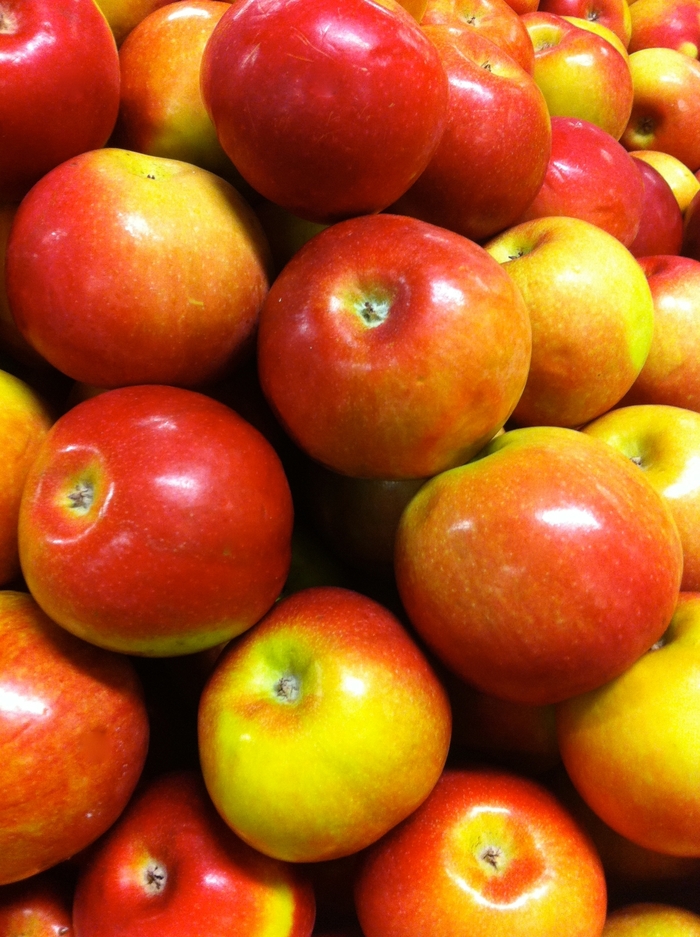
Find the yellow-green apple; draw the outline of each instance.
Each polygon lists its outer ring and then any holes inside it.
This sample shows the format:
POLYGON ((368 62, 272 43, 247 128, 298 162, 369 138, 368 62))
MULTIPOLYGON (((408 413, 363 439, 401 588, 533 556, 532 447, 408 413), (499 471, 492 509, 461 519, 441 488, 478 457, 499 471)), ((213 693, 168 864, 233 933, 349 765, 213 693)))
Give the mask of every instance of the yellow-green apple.
POLYGON ((582 118, 602 128, 616 139, 620 138, 628 123, 633 101, 633 85, 628 61, 605 39, 597 33, 579 27, 558 15, 538 11, 521 16, 534 46, 535 56, 533 77, 545 96, 551 116, 562 116, 582 118))
POLYGON ((533 79, 510 56, 475 29, 430 25, 422 28, 438 50, 449 81, 449 110, 446 128, 436 151, 425 170, 391 209, 449 229, 475 241, 482 241, 516 222, 540 189, 547 169, 551 139, 550 117, 544 97, 533 79))
POLYGON ((524 221, 542 217, 560 215, 580 218, 596 225, 611 234, 628 247, 636 236, 641 220, 644 198, 644 186, 641 176, 624 147, 607 132, 585 120, 567 117, 556 117, 551 119, 552 141, 551 154, 543 183, 528 207, 517 221, 524 221))
POLYGON ((0 887, 0 932, 5 937, 74 937, 71 906, 72 888, 63 882, 56 868, 11 884, 0 887))
POLYGON ((103 834, 114 823, 126 805, 141 775, 148 745, 149 726, 141 686, 131 662, 125 657, 88 645, 51 622, 28 594, 4 590, 0 595, 0 746, 2 757, 0 776, 0 885, 28 878, 75 855, 103 834))
POLYGON ((653 150, 632 150, 631 155, 637 159, 645 161, 654 167, 666 180, 673 192, 683 214, 696 194, 700 189, 700 181, 688 167, 676 157, 664 152, 653 150))
POLYGON ((638 50, 628 57, 634 92, 631 113, 620 139, 624 146, 630 150, 658 150, 673 155, 694 172, 700 168, 700 135, 697 131, 700 120, 700 62, 674 49, 664 48, 652 48, 638 50))
POLYGON ((7 244, 6 283, 11 312, 24 338, 61 372, 76 380, 102 387, 147 383, 193 386, 219 378, 252 349, 259 310, 269 286, 269 249, 253 210, 230 184, 208 171, 184 162, 112 148, 90 151, 60 165, 41 179, 19 206, 7 244))
POLYGON ((488 253, 500 263, 524 296, 532 326, 532 359, 526 385, 512 415, 519 425, 551 424, 575 427, 604 413, 621 399, 642 369, 652 342, 654 310, 650 288, 641 266, 626 247, 612 235, 586 220, 561 216, 539 218, 513 226, 484 245, 488 253))
POLYGON ((0 467, 0 586, 5 586, 13 580, 19 572, 18 537, 17 532, 20 503, 25 480, 32 463, 53 421, 52 416, 44 402, 34 390, 23 381, 8 372, 0 370, 0 449, 2 456, 0 467))
POLYGON ((683 238, 681 252, 683 255, 694 259, 700 262, 700 193, 697 193, 684 213, 684 221, 683 238))
POLYGON ((700 916, 683 907, 657 902, 640 902, 615 908, 607 918, 602 937, 700 937, 700 916))
POLYGON ((635 239, 629 246, 630 251, 636 258, 654 255, 671 255, 680 253, 683 239, 683 215, 673 192, 665 179, 653 166, 642 160, 636 160, 636 164, 642 178, 644 188, 643 205, 639 228, 635 239))
POLYGON ((413 16, 395 0, 346 0, 340 6, 332 0, 306 0, 302 3, 285 0, 243 0, 232 5, 217 24, 204 51, 201 76, 202 95, 224 150, 242 175, 257 192, 302 218, 323 223, 385 209, 409 187, 428 163, 440 140, 447 115, 448 84, 439 56, 413 16))
POLYGON ((627 668, 661 637, 673 614, 682 574, 682 546, 670 508, 637 467, 606 443, 575 430, 556 427, 514 429, 496 438, 471 462, 435 476, 420 489, 404 511, 397 533, 395 563, 397 585, 407 614, 416 631, 449 669, 485 692, 518 702, 547 705, 601 685, 627 668))
POLYGON ((154 384, 105 392, 72 408, 53 425, 39 450, 26 481, 20 509, 19 535, 21 567, 32 595, 54 620, 84 639, 113 650, 151 656, 172 656, 189 653, 219 644, 251 626, 268 610, 279 594, 289 569, 292 509, 289 487, 277 453, 258 431, 228 407, 202 394, 154 384))
POLYGON ((155 10, 172 1, 170 0, 93 0, 101 10, 107 21, 113 33, 116 43, 120 46, 131 30, 148 15, 155 10))
POLYGON ((700 357, 697 352, 700 339, 700 260, 673 255, 654 255, 639 258, 639 263, 649 283, 654 305, 654 331, 650 350, 641 372, 621 401, 621 405, 642 404, 663 404, 700 412, 700 357))
POLYGON ((534 63, 534 50, 528 33, 520 17, 505 0, 428 0, 426 9, 420 21, 422 26, 442 25, 447 27, 472 29, 482 36, 490 40, 509 55, 527 72, 531 74, 534 63))
POLYGON ((102 839, 79 871, 72 913, 77 937, 160 937, 181 932, 189 937, 242 934, 252 937, 311 937, 314 921, 314 898, 311 884, 299 869, 256 852, 235 836, 214 810, 199 773, 191 770, 164 774, 144 785, 117 822, 102 839))
POLYGON ((600 937, 606 915, 606 886, 600 862, 593 845, 555 798, 541 785, 514 774, 484 769, 446 771, 423 806, 369 850, 359 871, 355 891, 359 922, 366 937, 442 937, 449 934, 488 934, 494 937, 560 937, 600 937))
POLYGON ((601 24, 611 30, 621 41, 626 49, 629 44, 631 35, 631 18, 628 0, 540 0, 538 11, 556 14, 562 16, 574 17, 601 24))
POLYGON ((530 324, 525 305, 513 281, 480 246, 460 235, 413 218, 390 214, 363 216, 335 224, 315 236, 294 256, 274 282, 261 311, 258 338, 258 363, 261 387, 288 433, 308 455, 335 471, 352 476, 388 480, 425 477, 469 459, 496 433, 512 412, 525 384, 530 358, 530 324))
POLYGON ((640 659, 610 683, 561 703, 557 711, 558 735, 562 759, 569 776, 585 801, 609 826, 632 841, 652 850, 682 856, 700 856, 700 804, 696 784, 700 771, 700 749, 696 743, 700 732, 700 706, 698 700, 700 681, 700 593, 681 593, 672 620, 664 635, 640 659))
POLYGON ((638 465, 655 488, 668 502, 678 528, 683 548, 683 575, 681 586, 682 591, 700 591, 700 413, 686 409, 658 404, 641 405, 614 409, 586 426, 582 431, 607 442, 638 465))
POLYGON ((630 9, 632 31, 628 51, 633 52, 645 48, 668 47, 698 59, 700 47, 700 0, 641 0, 637 0, 630 9))
POLYGON ((390 610, 359 592, 333 587, 305 589, 280 601, 250 632, 229 644, 202 693, 199 712, 199 756, 207 789, 224 820, 245 841, 267 855, 294 862, 328 860, 351 854, 374 842, 423 803, 441 774, 449 748, 451 716, 446 692, 420 649, 390 610))
POLYGON ((0 121, 3 143, 0 153, 0 202, 19 200, 39 178, 58 164, 86 150, 104 146, 116 122, 119 100, 119 61, 114 39, 103 15, 92 0, 1 0, 0 5, 0 81, 3 92, 0 98, 0 121))

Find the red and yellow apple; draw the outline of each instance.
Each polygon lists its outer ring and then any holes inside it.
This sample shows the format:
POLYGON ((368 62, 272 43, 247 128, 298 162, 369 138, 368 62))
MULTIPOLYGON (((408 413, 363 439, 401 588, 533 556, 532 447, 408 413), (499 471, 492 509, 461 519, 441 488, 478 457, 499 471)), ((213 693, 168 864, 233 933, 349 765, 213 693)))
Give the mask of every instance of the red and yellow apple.
POLYGON ((700 2, 696 0, 637 0, 630 8, 632 30, 629 51, 634 52, 644 48, 668 47, 698 59, 700 47, 700 2))
POLYGON ((653 166, 642 160, 637 160, 636 164, 642 178, 644 189, 642 213, 639 228, 635 239, 629 246, 630 252, 637 258, 654 255, 671 255, 680 253, 683 239, 683 215, 673 192, 665 179, 653 166))

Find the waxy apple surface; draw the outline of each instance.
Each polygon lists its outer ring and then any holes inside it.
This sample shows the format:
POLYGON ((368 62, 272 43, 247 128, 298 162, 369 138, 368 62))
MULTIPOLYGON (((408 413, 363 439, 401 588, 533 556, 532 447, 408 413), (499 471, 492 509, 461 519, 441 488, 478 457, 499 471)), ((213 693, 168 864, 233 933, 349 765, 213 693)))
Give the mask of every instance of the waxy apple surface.
POLYGON ((638 232, 634 240, 629 246, 630 251, 637 259, 646 256, 680 253, 683 239, 683 217, 676 199, 669 185, 660 173, 652 165, 637 159, 636 164, 642 178, 644 187, 643 206, 638 232))

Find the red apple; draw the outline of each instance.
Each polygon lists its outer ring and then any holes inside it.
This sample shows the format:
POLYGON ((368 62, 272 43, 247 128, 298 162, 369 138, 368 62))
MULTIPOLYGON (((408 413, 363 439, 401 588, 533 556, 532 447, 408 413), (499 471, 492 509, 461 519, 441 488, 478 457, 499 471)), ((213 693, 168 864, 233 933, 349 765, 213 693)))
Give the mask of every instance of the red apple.
POLYGON ((618 36, 626 49, 629 44, 631 33, 631 18, 628 0, 540 0, 538 11, 583 19, 605 26, 618 36))
POLYGON ((670 254, 680 254, 683 236, 683 217, 674 194, 665 179, 654 167, 642 160, 637 160, 636 164, 642 178, 644 188, 642 214, 637 235, 629 247, 631 253, 638 258, 651 255, 670 254))
POLYGON ((142 772, 148 744, 149 727, 140 684, 130 660, 78 640, 48 619, 28 594, 6 591, 0 593, 0 748, 3 758, 0 774, 0 884, 10 883, 37 874, 78 853, 104 833, 114 823, 126 805, 142 772))
POLYGON ((692 57, 698 58, 700 46, 700 0, 641 0, 637 0, 630 8, 631 18, 631 38, 628 51, 634 52, 644 48, 666 47, 674 49, 692 57))
POLYGON ((223 822, 211 804, 198 772, 181 771, 156 778, 140 790, 120 819, 92 852, 79 874, 73 910, 76 937, 160 937, 181 932, 189 937, 242 934, 263 937, 273 933, 282 937, 311 937, 314 919, 314 898, 311 886, 297 869, 256 852, 236 837, 223 822))
POLYGON ((632 150, 631 154, 634 158, 648 163, 656 168, 670 186, 679 205, 681 213, 685 212, 696 193, 700 190, 700 181, 688 167, 676 157, 670 154, 655 150, 632 150))
POLYGON ((289 568, 292 508, 288 484, 277 455, 261 434, 229 408, 203 395, 175 388, 149 385, 106 392, 74 407, 54 424, 37 455, 25 485, 20 516, 19 535, 22 570, 33 596, 53 619, 82 638, 111 649, 150 656, 175 656, 214 646, 247 629, 265 613, 279 595, 289 568))
POLYGON ((430 797, 415 813, 369 850, 356 882, 356 903, 362 931, 367 937, 442 937, 449 934, 488 934, 494 937, 560 937, 600 937, 606 914, 606 886, 599 859, 591 842, 551 794, 538 784, 515 775, 488 770, 452 770, 444 773, 430 797))
POLYGON ((91 0, 0 0, 0 121, 3 143, 0 153, 0 202, 19 200, 39 178, 60 163, 82 152, 105 145, 115 124, 119 103, 119 63, 115 41, 103 15, 91 0))
POLYGON ((74 937, 71 906, 72 891, 70 887, 66 887, 54 869, 9 885, 0 886, 0 932, 5 937, 66 937, 74 937))
POLYGON ((300 591, 280 602, 250 633, 231 643, 221 657, 201 697, 199 717, 200 760, 207 789, 222 817, 243 840, 267 855, 294 862, 313 862, 347 856, 371 844, 418 807, 430 793, 444 766, 450 739, 451 715, 446 693, 421 651, 395 616, 380 604, 359 593, 342 588, 320 587, 300 591))
POLYGON ((236 4, 221 18, 206 47, 202 65, 202 94, 223 148, 247 182, 258 192, 300 217, 323 223, 387 208, 416 179, 434 153, 446 123, 448 83, 437 52, 412 16, 394 0, 346 0, 340 6, 329 0, 246 0, 236 4))
POLYGON ((480 247, 458 234, 403 216, 385 214, 358 217, 332 226, 309 241, 292 259, 273 284, 260 316, 258 355, 261 386, 284 426, 304 451, 333 470, 352 476, 379 479, 422 478, 466 460, 489 440, 510 415, 524 386, 530 358, 530 325, 521 296, 506 273, 480 247))
POLYGON ((604 683, 628 667, 662 635, 673 614, 682 574, 682 546, 670 509, 640 470, 606 443, 573 430, 554 427, 537 427, 509 431, 489 444, 474 461, 434 477, 419 490, 405 510, 397 534, 395 567, 399 593, 413 626, 446 666, 482 691, 521 703, 551 704, 604 683))

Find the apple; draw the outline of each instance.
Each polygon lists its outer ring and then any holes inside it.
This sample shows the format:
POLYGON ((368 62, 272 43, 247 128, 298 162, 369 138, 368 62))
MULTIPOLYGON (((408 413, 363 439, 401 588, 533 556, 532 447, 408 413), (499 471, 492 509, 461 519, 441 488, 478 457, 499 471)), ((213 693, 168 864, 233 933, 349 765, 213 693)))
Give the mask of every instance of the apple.
POLYGON ((700 262, 700 193, 697 193, 687 208, 684 214, 684 221, 683 238, 681 252, 683 255, 694 259, 700 262))
POLYGON ((632 150, 631 156, 649 163, 663 176, 671 188, 683 214, 696 194, 700 189, 700 180, 692 173, 688 167, 677 158, 670 154, 654 150, 632 150))
POLYGON ((564 116, 584 119, 600 127, 616 139, 620 138, 628 123, 633 101, 633 86, 628 61, 606 39, 594 32, 579 27, 556 14, 538 11, 521 16, 534 46, 535 56, 533 77, 545 96, 551 116, 564 116))
POLYGON ((26 481, 20 510, 19 539, 21 568, 32 595, 54 620, 83 639, 120 652, 151 656, 173 656, 192 653, 220 643, 250 627, 267 611, 280 593, 289 568, 292 506, 288 483, 276 452, 258 431, 225 405, 192 391, 157 385, 145 385, 106 392, 73 407, 55 423, 39 450, 26 481))
POLYGON ((195 386, 221 377, 252 349, 259 310, 269 286, 269 250, 258 222, 248 204, 227 181, 188 163, 112 148, 89 151, 57 167, 39 181, 17 210, 7 246, 6 275, 8 303, 23 337, 56 368, 73 379, 105 388, 144 383, 195 386))
POLYGON ((231 833, 213 808, 198 771, 180 771, 155 778, 141 788, 119 820, 91 853, 79 874, 73 907, 75 937, 161 937, 165 934, 184 933, 191 937, 210 937, 215 934, 244 934, 253 937, 311 937, 314 920, 314 899, 312 887, 298 869, 256 852, 231 833))
POLYGON ((443 769, 449 748, 451 720, 449 703, 443 687, 413 639, 389 610, 363 594, 335 586, 305 589, 280 601, 249 633, 232 642, 221 656, 201 696, 199 715, 199 746, 201 767, 209 794, 226 823, 246 842, 267 855, 293 862, 313 862, 339 858, 365 848, 410 814, 428 796, 443 769))
POLYGON ((628 667, 662 635, 673 613, 682 575, 682 544, 669 506, 635 465, 602 441, 574 430, 557 427, 533 427, 509 431, 492 441, 473 461, 435 476, 422 487, 405 509, 397 532, 395 566, 397 586, 409 619, 420 636, 449 669, 481 691, 517 702, 539 705, 551 704, 607 682, 628 667))
POLYGON ((697 351, 700 338, 700 261, 675 255, 661 255, 638 258, 649 284, 654 304, 654 332, 650 350, 640 374, 620 402, 621 405, 644 404, 663 404, 700 412, 700 356, 697 351))
POLYGON ((506 0, 509 6, 519 15, 531 12, 535 12, 538 8, 540 0, 506 0))
POLYGON ((402 197, 392 206, 391 211, 412 216, 454 231, 476 241, 482 241, 517 221, 536 195, 545 177, 551 142, 550 118, 544 96, 530 75, 477 29, 430 25, 422 28, 438 50, 450 83, 449 109, 447 126, 437 149, 425 170, 402 197))
POLYGON ((394 0, 346 0, 339 6, 331 0, 245 0, 232 5, 217 24, 204 52, 201 77, 202 96, 225 152, 255 191, 304 219, 324 223, 384 209, 404 192, 426 166, 440 141, 447 114, 448 85, 438 54, 413 17, 394 0))
POLYGON ((562 215, 580 218, 600 227, 629 247, 636 237, 641 220, 644 201, 644 184, 638 171, 624 147, 608 133, 590 122, 576 118, 556 117, 551 120, 552 141, 551 153, 544 180, 535 197, 518 221, 524 221, 547 216, 562 215))
POLYGON ((515 225, 485 244, 486 251, 503 266, 526 300, 532 327, 532 359, 525 388, 513 412, 513 420, 520 425, 550 424, 575 427, 604 413, 619 401, 641 371, 651 346, 654 320, 654 308, 649 284, 637 260, 619 240, 589 221, 566 217, 545 217, 515 225))
POLYGON ((637 235, 629 247, 631 253, 638 258, 651 255, 680 254, 683 237, 683 215, 673 192, 665 179, 654 167, 642 160, 636 160, 636 164, 642 178, 644 189, 642 213, 637 235))
POLYGON ((580 28, 593 32, 600 36, 610 43, 622 56, 627 62, 629 57, 626 46, 622 39, 614 32, 599 20, 593 19, 583 18, 575 16, 563 16, 564 19, 580 28))
POLYGON ((0 592, 0 747, 3 759, 0 774, 0 885, 26 879, 71 857, 101 836, 116 820, 128 802, 143 769, 148 745, 149 727, 141 686, 129 659, 92 646, 67 633, 48 618, 28 594, 7 590, 0 592))
POLYGON ((618 36, 626 49, 629 44, 632 30, 630 9, 627 0, 540 0, 538 11, 583 19, 605 26, 618 36))
POLYGON ((674 49, 697 59, 700 47, 700 2, 695 0, 637 0, 630 9, 632 30, 629 51, 634 52, 644 48, 666 47, 674 49))
POLYGON ((681 593, 672 620, 666 632, 640 659, 610 683, 559 704, 557 716, 560 751, 569 776, 585 801, 610 827, 641 846, 671 855, 700 857, 700 805, 697 794, 697 778, 700 773, 700 750, 696 744, 700 729, 700 706, 698 700, 700 684, 700 593, 681 593))
POLYGON ((514 408, 525 384, 530 358, 530 324, 522 297, 510 278, 482 248, 460 235, 403 215, 384 214, 363 216, 335 224, 315 236, 295 255, 274 282, 261 311, 258 338, 258 365, 262 390, 288 433, 308 455, 336 472, 362 478, 389 480, 427 477, 471 457, 500 429, 514 408))
POLYGON ((425 804, 368 851, 356 881, 356 904, 362 931, 367 937, 441 937, 448 934, 488 934, 497 937, 524 937, 535 934, 539 937, 600 937, 606 915, 606 885, 599 859, 591 842, 549 792, 533 781, 511 774, 488 769, 446 770, 425 804))
POLYGON ((684 908, 657 902, 640 902, 616 908, 608 917, 603 932, 603 937, 700 937, 700 916, 684 908))
POLYGON ((170 0, 93 0, 105 17, 113 33, 116 43, 120 46, 131 30, 149 14, 172 1, 170 0))
POLYGON ((638 50, 629 56, 629 67, 633 81, 634 97, 629 121, 620 138, 624 146, 630 150, 658 150, 676 157, 694 173, 700 166, 700 135, 696 132, 700 118, 700 62, 671 48, 651 48, 638 50))
POLYGON ((14 883, 0 887, 0 932, 5 937, 66 937, 74 937, 71 907, 71 888, 65 885, 56 869, 48 871, 14 883))
POLYGON ((0 122, 4 143, 0 152, 0 202, 18 201, 37 180, 56 165, 86 150, 104 146, 116 122, 119 103, 119 61, 114 39, 103 15, 91 0, 16 0, 0 0, 0 80, 3 91, 0 101, 0 122))
POLYGON ((700 591, 700 450, 700 413, 677 407, 650 404, 624 407, 613 410, 584 427, 582 431, 607 442, 628 458, 640 466, 653 486, 668 502, 680 534, 684 560, 681 587, 683 591, 700 591))

